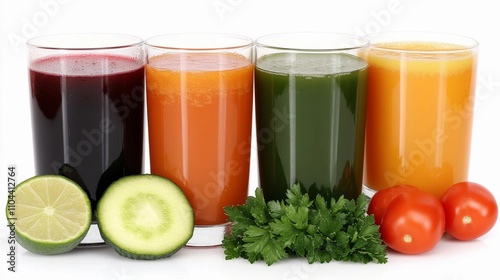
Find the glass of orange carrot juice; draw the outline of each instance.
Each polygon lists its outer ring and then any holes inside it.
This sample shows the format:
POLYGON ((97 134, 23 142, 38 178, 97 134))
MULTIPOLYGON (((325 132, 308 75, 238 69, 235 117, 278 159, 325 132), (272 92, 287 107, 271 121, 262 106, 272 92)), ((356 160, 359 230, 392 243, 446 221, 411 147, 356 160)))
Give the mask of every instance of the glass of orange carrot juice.
POLYGON ((194 210, 195 220, 195 230, 187 246, 219 246, 229 226, 228 219, 224 212, 224 206, 243 204, 248 196, 248 189, 251 143, 253 89, 253 40, 243 36, 224 34, 193 33, 161 35, 146 40, 147 63, 146 71, 148 125, 151 173, 165 177, 176 183, 184 192, 194 210))
POLYGON ((400 184, 412 185, 439 197, 454 183, 468 179, 470 148, 472 132, 478 44, 474 39, 456 35, 419 32, 389 32, 368 35, 371 44, 367 59, 369 63, 364 176, 364 193, 370 196, 379 190, 400 184))

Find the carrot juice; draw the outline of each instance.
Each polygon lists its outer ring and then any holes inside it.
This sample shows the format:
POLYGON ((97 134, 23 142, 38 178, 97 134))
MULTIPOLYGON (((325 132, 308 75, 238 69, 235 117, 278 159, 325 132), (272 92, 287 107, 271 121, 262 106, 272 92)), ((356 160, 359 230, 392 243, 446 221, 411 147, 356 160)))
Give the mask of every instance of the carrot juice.
POLYGON ((195 212, 195 225, 215 225, 229 222, 222 207, 229 205, 244 204, 248 193, 253 93, 253 64, 245 57, 238 54, 224 53, 172 53, 151 57, 146 68, 147 98, 151 173, 165 177, 175 182, 185 193, 195 212))
POLYGON ((409 184, 440 197, 448 187, 457 182, 467 180, 473 118, 474 95, 477 57, 477 49, 460 45, 431 42, 409 42, 374 44, 369 53, 368 95, 367 104, 364 186, 375 191, 399 184, 409 184))

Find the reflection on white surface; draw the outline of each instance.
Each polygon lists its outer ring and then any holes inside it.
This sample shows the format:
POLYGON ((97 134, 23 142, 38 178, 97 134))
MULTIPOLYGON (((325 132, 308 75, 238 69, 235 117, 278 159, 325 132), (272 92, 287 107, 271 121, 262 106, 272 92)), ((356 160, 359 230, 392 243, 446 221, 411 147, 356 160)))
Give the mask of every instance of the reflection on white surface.
POLYGON ((364 264, 334 261, 323 264, 308 264, 306 260, 301 258, 291 258, 268 266, 263 262, 250 263, 243 259, 226 260, 222 247, 203 248, 185 247, 172 256, 164 259, 150 261, 129 259, 121 256, 107 246, 98 248, 78 248, 64 255, 50 256, 37 255, 26 251, 20 247, 18 251, 18 271, 14 273, 6 272, 5 265, 2 269, 2 279, 36 279, 47 276, 51 279, 98 279, 121 280, 160 279, 222 279, 317 279, 325 277, 335 279, 440 279, 448 280, 477 279, 478 272, 490 271, 497 266, 497 254, 495 248, 499 248, 499 227, 495 227, 491 232, 479 239, 471 242, 460 242, 445 236, 435 249, 425 254, 411 256, 388 251, 388 264, 364 264))

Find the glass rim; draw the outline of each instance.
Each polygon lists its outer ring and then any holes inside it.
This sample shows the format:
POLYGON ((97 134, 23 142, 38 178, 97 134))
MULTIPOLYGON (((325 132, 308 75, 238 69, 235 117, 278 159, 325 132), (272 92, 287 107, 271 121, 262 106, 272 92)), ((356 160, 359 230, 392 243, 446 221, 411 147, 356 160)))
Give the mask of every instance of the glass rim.
POLYGON ((195 32, 191 33, 172 33, 159 35, 151 37, 145 40, 145 46, 159 49, 181 51, 212 51, 238 49, 252 47, 255 41, 252 38, 242 35, 227 33, 196 32, 195 32), (215 40, 218 39, 232 39, 234 43, 223 43, 215 40), (194 42, 203 39, 210 39, 203 42, 203 45, 195 46, 194 42), (177 38, 177 41, 173 40, 177 38), (187 41, 188 39, 192 41, 187 41))
POLYGON ((60 34, 55 34, 39 36, 29 39, 26 43, 28 47, 49 50, 85 51, 100 50, 107 50, 129 48, 143 46, 144 40, 138 36, 119 33, 62 33, 60 34))
MULTIPOLYGON (((260 37, 255 40, 255 45, 256 47, 287 51, 319 52, 327 52, 350 51, 365 48, 370 46, 370 42, 362 36, 354 35, 354 34, 330 32, 313 32, 303 31, 301 32, 289 32, 268 34, 260 37), (311 36, 331 40, 326 43, 332 45, 327 47, 324 46, 312 47, 313 42, 294 42, 295 46, 288 45, 291 43, 279 43, 265 42, 266 40, 270 40, 274 38, 285 37, 292 39, 302 38, 303 39, 307 37, 312 38, 311 36), (330 39, 339 39, 342 38, 351 40, 351 46, 341 46, 338 41, 333 41, 330 39), (299 46, 299 44, 311 44, 311 46, 299 46)), ((324 43, 320 45, 326 44, 324 43)))
POLYGON ((365 36, 371 43, 370 49, 390 52, 407 53, 432 54, 438 54, 453 53, 476 50, 479 46, 479 42, 474 38, 463 35, 452 33, 421 31, 385 31, 383 32, 373 33, 365 36), (451 44, 460 46, 460 48, 436 49, 423 50, 413 49, 409 49, 394 47, 384 47, 377 44, 383 43, 408 42, 408 41, 417 42, 434 42, 446 44, 451 44), (382 37, 388 39, 378 41, 373 39, 382 37))

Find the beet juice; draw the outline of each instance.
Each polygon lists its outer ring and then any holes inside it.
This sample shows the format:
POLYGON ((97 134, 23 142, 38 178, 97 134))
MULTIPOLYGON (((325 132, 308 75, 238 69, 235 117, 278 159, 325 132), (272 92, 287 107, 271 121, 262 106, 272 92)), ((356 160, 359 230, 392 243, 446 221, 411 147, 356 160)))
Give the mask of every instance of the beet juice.
POLYGON ((31 106, 36 174, 58 174, 66 176, 81 185, 90 197, 94 211, 97 202, 108 186, 117 179, 126 175, 142 173, 144 100, 144 68, 142 63, 127 57, 96 54, 90 55, 66 55, 45 58, 32 62, 29 69, 31 88, 31 106))

